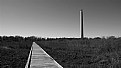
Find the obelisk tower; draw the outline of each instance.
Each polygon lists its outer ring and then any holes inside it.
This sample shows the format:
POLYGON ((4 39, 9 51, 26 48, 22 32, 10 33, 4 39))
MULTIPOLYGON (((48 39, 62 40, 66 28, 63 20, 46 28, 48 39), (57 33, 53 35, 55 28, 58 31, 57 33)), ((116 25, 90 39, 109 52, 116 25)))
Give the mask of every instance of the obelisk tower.
POLYGON ((80 34, 82 35, 80 35, 82 39, 84 38, 83 27, 83 10, 81 8, 80 15, 80 31, 81 29, 80 34))

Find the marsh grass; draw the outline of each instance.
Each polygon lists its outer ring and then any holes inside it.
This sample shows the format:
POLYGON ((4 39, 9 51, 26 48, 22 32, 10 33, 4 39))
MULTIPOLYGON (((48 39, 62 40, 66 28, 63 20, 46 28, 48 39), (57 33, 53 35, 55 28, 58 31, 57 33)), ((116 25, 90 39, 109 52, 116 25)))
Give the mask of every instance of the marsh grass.
POLYGON ((25 68, 25 64, 26 64, 30 48, 31 48, 32 42, 36 42, 41 47, 52 57, 61 65, 65 68, 121 68, 121 37, 117 38, 113 37, 105 38, 86 38, 82 40, 83 39, 69 38, 71 39, 67 38, 52 39, 48 38, 48 39, 32 37, 25 38, 19 37, 5 37, 7 36, 1 37, 0 35, 0 63, 1 67, 0 68, 25 68))
POLYGON ((59 63, 65 68, 111 68, 112 65, 112 68, 121 68, 120 65, 121 65, 120 61, 121 63, 121 46, 120 39, 94 39, 78 40, 66 40, 68 39, 61 41, 56 40, 50 41, 45 41, 37 42, 37 44, 38 44, 49 54, 59 63))

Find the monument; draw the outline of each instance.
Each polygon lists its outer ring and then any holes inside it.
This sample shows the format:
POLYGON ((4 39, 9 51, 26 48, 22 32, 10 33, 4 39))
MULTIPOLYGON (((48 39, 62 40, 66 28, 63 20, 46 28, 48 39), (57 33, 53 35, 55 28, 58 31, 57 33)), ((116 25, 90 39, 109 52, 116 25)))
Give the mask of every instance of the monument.
POLYGON ((83 10, 81 8, 80 15, 80 35, 82 39, 84 38, 83 25, 83 10))

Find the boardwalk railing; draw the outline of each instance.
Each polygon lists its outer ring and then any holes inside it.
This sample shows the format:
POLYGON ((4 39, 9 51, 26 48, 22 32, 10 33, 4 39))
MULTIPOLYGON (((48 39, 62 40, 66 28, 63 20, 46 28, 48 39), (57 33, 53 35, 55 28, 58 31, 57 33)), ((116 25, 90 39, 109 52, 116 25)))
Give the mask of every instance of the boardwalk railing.
POLYGON ((31 60, 33 47, 31 45, 31 49, 29 55, 25 68, 30 68, 31 60))
POLYGON ((38 45, 37 45, 34 41, 30 51, 27 63, 26 64, 25 68, 64 68, 60 65, 50 56, 38 45))

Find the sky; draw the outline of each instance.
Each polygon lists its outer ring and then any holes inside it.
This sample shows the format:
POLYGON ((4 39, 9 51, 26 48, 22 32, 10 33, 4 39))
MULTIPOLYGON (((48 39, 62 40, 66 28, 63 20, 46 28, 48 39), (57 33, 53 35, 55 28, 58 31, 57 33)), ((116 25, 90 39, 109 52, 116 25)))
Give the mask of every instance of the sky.
POLYGON ((87 37, 91 37, 114 36, 121 36, 121 0, 0 0, 0 36, 8 36, 12 35, 13 36, 17 35, 26 37, 27 36, 47 37, 64 37, 79 38, 80 36, 80 10, 83 9, 84 17, 84 36, 87 37))

